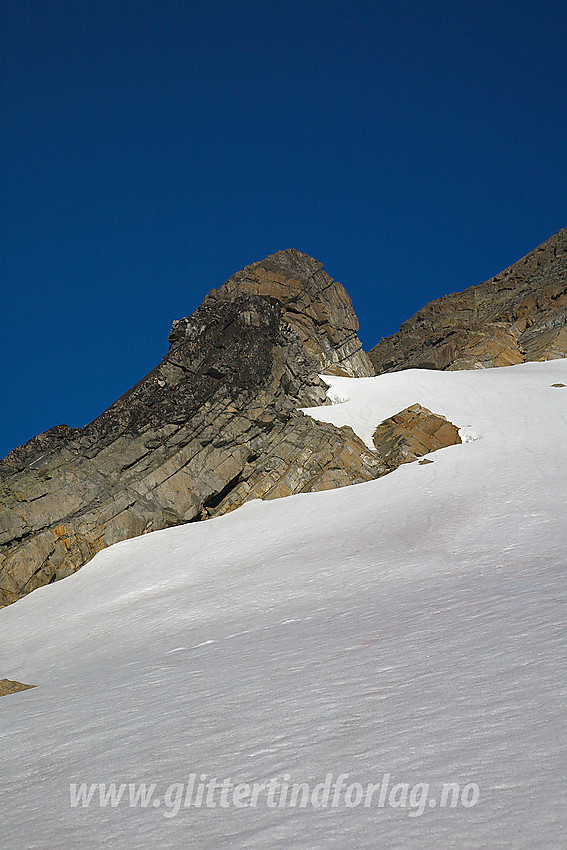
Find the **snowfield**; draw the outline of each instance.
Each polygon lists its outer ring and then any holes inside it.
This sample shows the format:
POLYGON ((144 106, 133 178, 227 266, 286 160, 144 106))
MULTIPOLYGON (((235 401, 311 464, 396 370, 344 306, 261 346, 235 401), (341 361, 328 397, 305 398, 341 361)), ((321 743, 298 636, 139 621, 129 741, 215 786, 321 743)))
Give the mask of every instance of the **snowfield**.
POLYGON ((104 550, 79 572, 0 611, 0 676, 39 686, 0 699, 0 847, 4 850, 96 850, 267 848, 421 850, 517 848, 559 850, 567 845, 565 812, 566 730, 565 554, 567 547, 567 386, 567 360, 467 372, 408 371, 366 379, 327 378, 333 399, 347 401, 308 411, 318 419, 352 427, 369 444, 377 423, 416 401, 460 426, 465 443, 433 453, 429 465, 409 464, 373 483, 268 502, 252 502, 222 518, 150 534, 104 550), (459 784, 454 799, 442 790, 447 783, 459 784), (291 806, 288 789, 304 784, 291 806), (135 799, 143 782, 148 799, 135 799))

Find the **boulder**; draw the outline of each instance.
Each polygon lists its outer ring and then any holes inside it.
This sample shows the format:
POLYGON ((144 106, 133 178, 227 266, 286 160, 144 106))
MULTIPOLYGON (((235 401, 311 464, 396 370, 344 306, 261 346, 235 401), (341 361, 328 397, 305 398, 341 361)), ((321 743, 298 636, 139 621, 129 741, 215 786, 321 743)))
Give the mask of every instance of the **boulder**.
POLYGON ((376 429, 373 435, 373 441, 379 455, 389 471, 393 471, 401 465, 415 460, 439 449, 462 443, 457 427, 442 416, 434 413, 418 404, 414 404, 382 422, 376 429))

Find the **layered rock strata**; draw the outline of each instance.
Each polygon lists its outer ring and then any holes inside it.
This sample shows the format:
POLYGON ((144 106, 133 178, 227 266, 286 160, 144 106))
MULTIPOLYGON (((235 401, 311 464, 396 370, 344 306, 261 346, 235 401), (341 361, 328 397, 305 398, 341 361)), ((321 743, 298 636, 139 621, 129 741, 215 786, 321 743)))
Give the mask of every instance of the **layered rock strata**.
POLYGON ((567 357, 567 229, 563 229, 518 262, 484 283, 430 302, 402 325, 398 333, 382 339, 369 353, 377 374, 409 368, 470 369, 512 365, 526 361, 547 360, 567 357))
POLYGON ((60 425, 14 450, 0 464, 0 604, 9 604, 35 588, 70 574, 108 545, 143 533, 223 513, 251 498, 267 498, 370 480, 385 471, 380 461, 351 430, 314 422, 296 409, 324 403, 326 388, 318 374, 327 369, 353 376, 371 376, 374 370, 357 337, 358 322, 345 289, 328 276, 319 262, 295 250, 285 250, 244 268, 217 290, 212 290, 192 316, 173 322, 169 350, 159 365, 94 421, 80 430, 60 425))
POLYGON ((414 404, 382 422, 376 429, 373 435, 373 441, 380 456, 388 471, 392 471, 401 465, 415 460, 439 449, 454 445, 461 444, 458 428, 444 417, 434 413, 418 404, 414 404))
POLYGON ((483 284, 430 303, 366 356, 357 335, 358 323, 345 289, 327 275, 319 262, 293 249, 279 252, 238 272, 217 290, 211 290, 194 315, 173 322, 169 350, 158 366, 88 426, 73 429, 61 424, 16 449, 0 462, 0 605, 9 604, 34 589, 72 573, 107 545, 154 530, 219 515, 255 498, 272 498, 368 481, 441 446, 459 442, 456 426, 415 405, 377 427, 374 453, 349 429, 316 422, 297 409, 325 403, 326 387, 319 376, 322 372, 359 377, 410 367, 449 369, 495 366, 567 356, 567 230, 561 231, 518 263, 483 284))

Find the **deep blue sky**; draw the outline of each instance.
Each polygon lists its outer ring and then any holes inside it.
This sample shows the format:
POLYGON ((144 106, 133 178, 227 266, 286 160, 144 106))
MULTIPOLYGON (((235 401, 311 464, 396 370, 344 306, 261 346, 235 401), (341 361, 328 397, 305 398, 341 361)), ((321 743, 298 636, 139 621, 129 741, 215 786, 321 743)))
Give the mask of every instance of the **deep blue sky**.
POLYGON ((428 0, 319 0, 1 0, 0 168, 3 208, 1 231, 0 455, 58 422, 83 426, 153 367, 165 353, 172 320, 193 312, 208 290, 245 265, 281 248, 295 247, 318 258, 348 289, 361 322, 361 338, 368 349, 430 299, 492 277, 566 224, 567 172, 567 12, 564 2, 428 0))

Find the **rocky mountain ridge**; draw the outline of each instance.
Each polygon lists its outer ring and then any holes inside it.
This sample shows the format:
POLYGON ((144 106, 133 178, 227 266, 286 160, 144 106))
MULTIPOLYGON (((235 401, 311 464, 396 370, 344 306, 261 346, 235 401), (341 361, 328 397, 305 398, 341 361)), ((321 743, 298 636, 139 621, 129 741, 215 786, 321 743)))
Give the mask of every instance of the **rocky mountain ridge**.
POLYGON ((566 227, 507 269, 484 283, 430 302, 403 324, 398 332, 381 340, 369 353, 377 374, 409 368, 460 369, 484 368, 511 365, 531 360, 543 360, 567 357, 567 229, 566 227))
POLYGON ((358 322, 346 290, 325 272, 321 263, 293 249, 283 250, 236 273, 218 289, 211 290, 194 314, 173 322, 169 350, 159 365, 85 428, 55 427, 13 450, 0 464, 0 606, 9 604, 32 590, 73 573, 105 546, 151 531, 221 515, 254 498, 270 499, 297 493, 341 487, 379 477, 438 448, 460 442, 457 426, 447 422, 441 414, 413 405, 376 427, 373 451, 350 429, 315 421, 298 409, 326 403, 325 372, 355 377, 416 366, 443 369, 472 368, 567 356, 567 230, 562 231, 509 269, 484 284, 432 302, 366 355, 357 336, 358 322))
POLYGON ((358 322, 345 289, 326 274, 321 263, 295 250, 286 250, 248 266, 216 290, 212 290, 192 316, 173 322, 169 350, 159 365, 91 423, 80 430, 59 425, 11 452, 0 464, 0 603, 7 604, 34 589, 71 573, 109 544, 154 530, 217 515, 251 498, 272 498, 290 493, 339 486, 371 479, 383 471, 379 458, 349 429, 339 429, 310 420, 297 408, 324 403, 327 388, 318 373, 330 368, 352 376, 370 376, 374 372, 357 336, 358 322))

